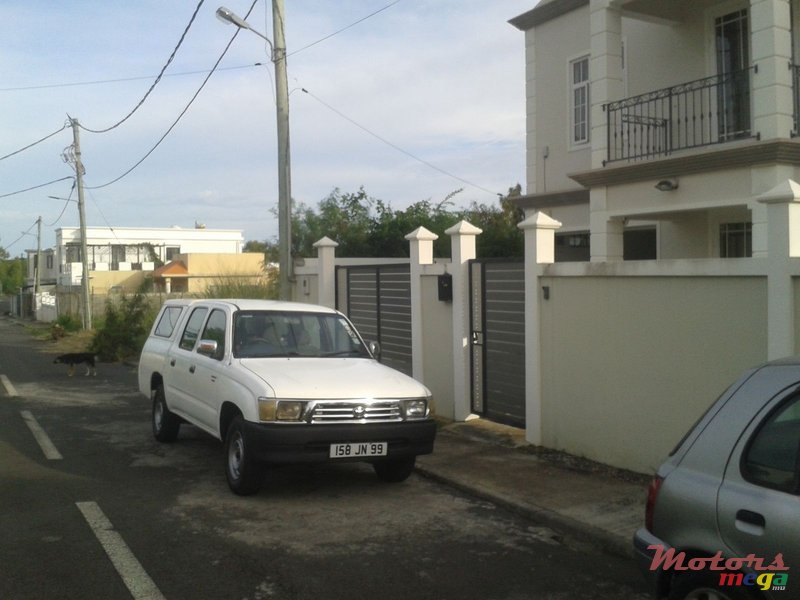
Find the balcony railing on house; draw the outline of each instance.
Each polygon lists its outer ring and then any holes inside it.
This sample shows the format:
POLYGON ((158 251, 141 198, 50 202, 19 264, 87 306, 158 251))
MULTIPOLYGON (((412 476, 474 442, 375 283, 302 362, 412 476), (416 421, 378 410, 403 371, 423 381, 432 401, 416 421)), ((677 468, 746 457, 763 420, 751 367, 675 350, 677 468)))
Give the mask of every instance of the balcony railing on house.
POLYGON ((751 136, 750 89, 750 68, 739 71, 708 77, 609 103, 604 106, 607 120, 608 150, 606 163, 615 161, 648 159, 666 156, 675 151, 723 143, 751 136))

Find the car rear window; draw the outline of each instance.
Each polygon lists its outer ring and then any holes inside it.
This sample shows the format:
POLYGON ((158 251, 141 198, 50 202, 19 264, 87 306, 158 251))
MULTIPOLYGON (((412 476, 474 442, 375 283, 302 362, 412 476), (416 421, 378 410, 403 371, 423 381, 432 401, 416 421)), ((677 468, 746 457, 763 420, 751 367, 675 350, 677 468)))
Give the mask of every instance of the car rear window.
POLYGON ((742 467, 744 477, 752 483, 766 487, 792 493, 798 494, 800 450, 800 395, 796 395, 780 406, 768 416, 749 442, 743 456, 742 467))

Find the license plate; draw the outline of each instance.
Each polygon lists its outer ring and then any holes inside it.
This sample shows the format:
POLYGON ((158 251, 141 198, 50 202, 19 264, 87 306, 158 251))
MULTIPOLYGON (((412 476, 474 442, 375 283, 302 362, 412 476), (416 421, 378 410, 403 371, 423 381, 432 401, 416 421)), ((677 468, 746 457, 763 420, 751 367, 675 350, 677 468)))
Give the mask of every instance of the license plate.
POLYGON ((386 456, 388 452, 388 444, 385 442, 369 442, 365 443, 345 443, 331 444, 329 458, 352 458, 363 457, 386 456))

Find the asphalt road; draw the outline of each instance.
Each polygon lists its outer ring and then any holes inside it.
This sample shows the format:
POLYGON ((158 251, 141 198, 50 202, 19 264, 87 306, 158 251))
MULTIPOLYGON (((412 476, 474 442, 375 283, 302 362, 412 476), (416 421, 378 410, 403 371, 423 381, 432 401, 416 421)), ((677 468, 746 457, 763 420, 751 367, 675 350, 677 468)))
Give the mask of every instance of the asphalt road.
POLYGON ((6 599, 309 599, 459 599, 558 600, 647 598, 634 563, 561 540, 559 533, 415 475, 403 484, 380 484, 369 466, 357 464, 272 469, 264 488, 258 496, 243 498, 230 494, 223 474, 221 443, 186 425, 176 443, 162 446, 150 433, 150 401, 136 392, 136 370, 126 365, 99 364, 97 377, 67 376, 65 366, 53 364, 50 343, 32 339, 22 326, 0 318, 0 598, 6 599))

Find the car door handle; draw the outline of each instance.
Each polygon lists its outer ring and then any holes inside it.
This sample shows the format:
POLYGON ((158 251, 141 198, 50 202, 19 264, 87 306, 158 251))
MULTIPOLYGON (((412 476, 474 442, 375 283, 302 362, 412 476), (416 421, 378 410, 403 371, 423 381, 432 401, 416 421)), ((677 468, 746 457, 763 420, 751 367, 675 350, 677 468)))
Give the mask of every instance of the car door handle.
POLYGON ((170 366, 174 367, 176 363, 176 358, 175 360, 174 358, 170 360, 170 366))
POLYGON ((196 369, 196 367, 195 365, 191 365, 189 368, 189 372, 192 373, 194 373, 196 369))
POLYGON ((736 521, 735 525, 738 530, 753 535, 763 535, 766 524, 765 517, 761 514, 753 511, 742 509, 736 512, 736 521))

